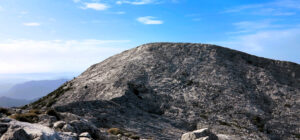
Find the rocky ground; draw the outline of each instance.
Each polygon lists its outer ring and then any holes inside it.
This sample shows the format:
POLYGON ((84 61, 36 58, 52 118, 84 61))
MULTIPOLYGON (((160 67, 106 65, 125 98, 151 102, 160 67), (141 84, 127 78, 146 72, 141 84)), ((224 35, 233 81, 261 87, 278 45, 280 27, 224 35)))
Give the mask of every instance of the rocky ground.
POLYGON ((294 63, 272 60, 213 45, 182 43, 152 43, 140 46, 111 57, 102 62, 92 66, 79 76, 63 85, 58 89, 34 103, 22 108, 26 110, 45 110, 53 109, 61 115, 59 120, 48 122, 54 117, 40 115, 36 122, 53 129, 60 135, 65 135, 63 128, 72 126, 77 138, 83 133, 87 132, 95 139, 100 139, 107 136, 124 138, 149 139, 161 139, 172 140, 181 138, 185 140, 184 134, 191 139, 251 139, 274 140, 278 139, 291 140, 300 138, 300 66, 294 63), (55 121, 64 121, 59 129, 53 128, 55 121), (89 129, 77 129, 78 124, 89 124, 89 129))

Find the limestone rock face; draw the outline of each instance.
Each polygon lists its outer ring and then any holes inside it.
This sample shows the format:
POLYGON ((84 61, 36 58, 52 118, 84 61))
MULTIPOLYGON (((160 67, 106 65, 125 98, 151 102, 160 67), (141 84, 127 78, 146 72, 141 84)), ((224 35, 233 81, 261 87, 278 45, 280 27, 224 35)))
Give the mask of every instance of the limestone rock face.
POLYGON ((145 137, 160 139, 179 139, 183 133, 190 131, 208 127, 216 134, 233 135, 238 136, 242 139, 295 139, 300 137, 300 124, 299 120, 300 112, 300 66, 294 63, 272 60, 213 45, 182 43, 153 43, 143 45, 116 55, 90 67, 85 72, 42 99, 28 106, 28 108, 40 108, 53 107, 60 112, 72 113, 85 118, 92 122, 99 128, 121 128, 132 131, 145 137))

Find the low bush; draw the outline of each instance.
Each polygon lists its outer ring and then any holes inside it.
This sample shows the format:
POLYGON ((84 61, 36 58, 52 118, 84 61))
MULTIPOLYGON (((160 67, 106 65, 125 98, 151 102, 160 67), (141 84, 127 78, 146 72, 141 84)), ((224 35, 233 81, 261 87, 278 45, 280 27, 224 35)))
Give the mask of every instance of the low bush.
POLYGON ((123 132, 118 128, 111 128, 107 130, 107 132, 114 135, 123 134, 123 132))
POLYGON ((0 107, 0 113, 7 115, 11 115, 10 111, 8 109, 0 107))
POLYGON ((36 109, 32 109, 31 111, 30 109, 28 113, 41 114, 41 112, 40 111, 36 109))
POLYGON ((25 122, 34 123, 38 121, 38 115, 35 113, 25 113, 21 114, 15 114, 10 116, 10 118, 20 121, 25 122))

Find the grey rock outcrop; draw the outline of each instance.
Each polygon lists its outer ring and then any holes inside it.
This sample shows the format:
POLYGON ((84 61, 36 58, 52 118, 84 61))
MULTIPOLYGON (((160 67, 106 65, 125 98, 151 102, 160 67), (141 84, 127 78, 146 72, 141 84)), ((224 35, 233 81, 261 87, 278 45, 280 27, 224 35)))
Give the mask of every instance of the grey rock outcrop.
POLYGON ((54 129, 62 129, 66 123, 67 122, 62 121, 58 121, 54 123, 53 126, 54 129))
POLYGON ((74 128, 69 124, 65 124, 62 128, 62 131, 67 132, 74 132, 74 128))
POLYGON ((197 140, 201 139, 205 140, 203 139, 208 140, 218 140, 218 137, 207 128, 202 128, 204 129, 197 130, 183 134, 181 137, 181 140, 197 140))
POLYGON ((66 133, 59 133, 52 129, 48 127, 38 124, 34 124, 12 120, 9 123, 5 124, 9 126, 9 127, 7 131, 2 135, 0 140, 34 140, 75 140, 77 137, 72 136, 74 135, 69 135, 66 133))
MULTIPOLYGON (((295 63, 272 60, 213 45, 182 43, 153 43, 140 46, 111 57, 98 64, 92 66, 79 76, 65 84, 55 91, 36 102, 28 106, 28 108, 43 108, 52 107, 60 112, 71 113, 87 119, 99 128, 121 128, 132 131, 144 137, 160 139, 178 139, 183 133, 207 127, 217 134, 231 135, 238 136, 242 139, 260 139, 264 140, 273 139, 296 139, 300 137, 300 123, 299 119, 300 113, 300 66, 295 63)), ((78 128, 70 124, 76 129, 78 128)))
POLYGON ((7 133, 5 133, 1 136, 0 140, 31 140, 31 138, 24 130, 24 129, 14 126, 12 126, 5 132, 7 133))

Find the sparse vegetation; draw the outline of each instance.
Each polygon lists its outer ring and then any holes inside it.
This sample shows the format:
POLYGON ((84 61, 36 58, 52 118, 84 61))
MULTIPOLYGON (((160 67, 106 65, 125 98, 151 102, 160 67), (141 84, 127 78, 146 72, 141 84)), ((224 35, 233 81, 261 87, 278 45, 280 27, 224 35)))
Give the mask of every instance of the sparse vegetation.
POLYGON ((71 89, 70 87, 66 88, 64 87, 68 84, 66 83, 64 84, 56 90, 52 92, 46 96, 33 103, 30 105, 28 106, 31 106, 36 109, 43 107, 50 107, 56 102, 57 98, 63 94, 65 92, 71 89))
POLYGON ((28 113, 41 114, 41 111, 40 111, 36 109, 32 109, 31 111, 30 109, 28 113))
POLYGON ((25 122, 34 123, 38 121, 38 115, 35 113, 25 113, 21 114, 15 114, 10 116, 10 118, 20 121, 25 122))
POLYGON ((133 139, 140 139, 140 137, 131 132, 124 130, 122 130, 118 128, 111 128, 106 131, 111 134, 116 135, 120 134, 126 137, 133 139))
POLYGON ((111 128, 107 130, 107 132, 114 135, 123 134, 123 132, 118 128, 111 128))
POLYGON ((0 113, 7 115, 11 115, 11 113, 8 109, 0 107, 0 113))

